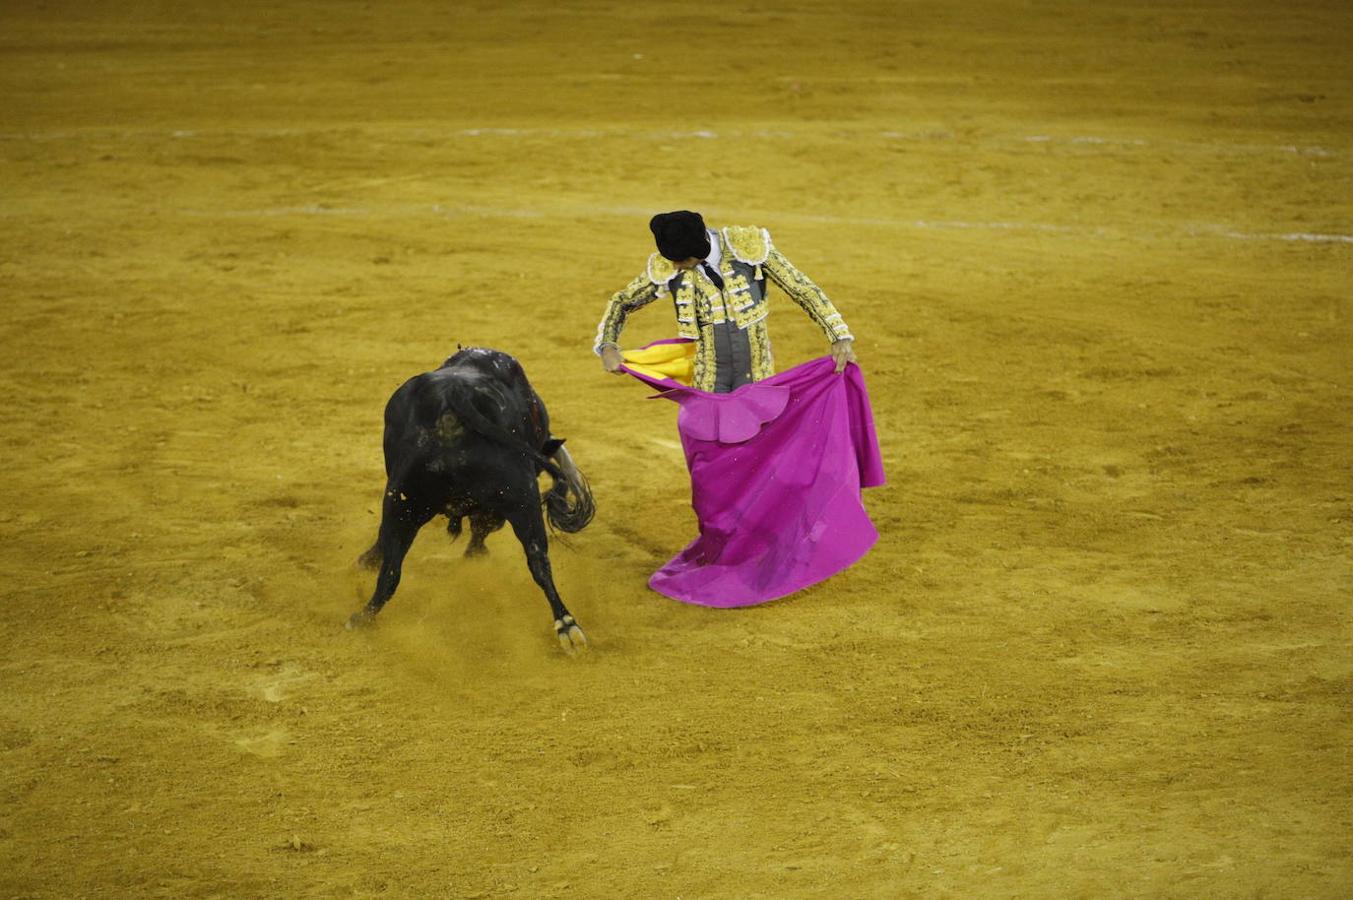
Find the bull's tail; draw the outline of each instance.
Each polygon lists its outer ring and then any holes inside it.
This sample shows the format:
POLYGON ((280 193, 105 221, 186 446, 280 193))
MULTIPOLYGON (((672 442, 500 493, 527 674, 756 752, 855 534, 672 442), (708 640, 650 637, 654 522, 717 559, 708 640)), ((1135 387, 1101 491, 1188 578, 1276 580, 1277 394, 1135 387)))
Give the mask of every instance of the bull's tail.
POLYGON ((556 477, 555 484, 545 495, 547 518, 552 526, 566 533, 580 532, 593 518, 595 511, 595 502, 588 481, 572 460, 568 452, 561 443, 554 452, 554 457, 562 471, 562 478, 556 477))

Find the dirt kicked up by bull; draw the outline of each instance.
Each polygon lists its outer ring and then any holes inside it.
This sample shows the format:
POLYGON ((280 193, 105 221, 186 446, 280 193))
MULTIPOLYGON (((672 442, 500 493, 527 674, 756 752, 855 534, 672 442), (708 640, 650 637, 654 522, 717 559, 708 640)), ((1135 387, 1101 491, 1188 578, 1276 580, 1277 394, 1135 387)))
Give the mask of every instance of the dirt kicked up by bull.
POLYGON ((370 601, 347 621, 349 629, 369 624, 398 588, 404 558, 420 529, 439 513, 448 517, 448 534, 458 539, 468 518, 472 534, 464 555, 471 557, 486 554, 485 537, 509 523, 524 549, 529 570, 551 605, 556 635, 565 651, 574 652, 588 646, 585 634, 560 597, 553 581, 545 520, 561 532, 576 533, 590 522, 596 509, 588 482, 572 461, 561 438, 551 436, 547 411, 516 359, 503 352, 482 348, 462 348, 435 370, 412 377, 394 392, 385 408, 383 444, 387 480, 376 542, 359 559, 359 564, 380 571, 370 601), (542 496, 538 479, 543 472, 554 480, 542 496))

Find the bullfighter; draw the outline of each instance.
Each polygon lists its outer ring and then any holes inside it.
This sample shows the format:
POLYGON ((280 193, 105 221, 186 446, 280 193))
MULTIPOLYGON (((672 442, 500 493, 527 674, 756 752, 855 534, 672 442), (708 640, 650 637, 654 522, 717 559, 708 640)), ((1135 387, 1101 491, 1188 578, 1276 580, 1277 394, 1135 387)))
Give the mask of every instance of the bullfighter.
POLYGON ((766 278, 775 283, 808 314, 828 338, 837 373, 855 359, 852 335, 842 316, 824 292, 774 247, 765 228, 742 226, 709 229, 699 213, 683 210, 655 215, 649 223, 658 251, 650 256, 646 270, 622 290, 613 295, 600 322, 594 348, 606 371, 621 375, 624 360, 617 342, 629 314, 657 299, 670 295, 674 301, 678 337, 695 343, 690 383, 695 389, 722 394, 775 374, 766 321, 768 313, 766 278))

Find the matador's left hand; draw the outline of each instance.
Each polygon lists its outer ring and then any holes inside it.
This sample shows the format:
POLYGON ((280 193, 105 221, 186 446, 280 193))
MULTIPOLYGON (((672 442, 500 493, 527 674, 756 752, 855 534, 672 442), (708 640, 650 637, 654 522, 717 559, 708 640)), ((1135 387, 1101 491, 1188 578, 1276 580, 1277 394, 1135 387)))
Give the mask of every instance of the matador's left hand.
POLYGON ((834 341, 831 346, 831 353, 835 366, 835 370, 838 374, 843 371, 848 363, 858 361, 852 349, 853 339, 849 338, 834 341))

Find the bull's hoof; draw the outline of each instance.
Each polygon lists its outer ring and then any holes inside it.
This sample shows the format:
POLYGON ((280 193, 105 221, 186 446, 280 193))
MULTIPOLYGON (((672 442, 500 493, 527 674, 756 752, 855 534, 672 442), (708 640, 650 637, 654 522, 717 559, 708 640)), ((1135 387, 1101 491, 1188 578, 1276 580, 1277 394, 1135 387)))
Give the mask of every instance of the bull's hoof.
POLYGON ((565 615, 564 617, 555 621, 555 627, 556 635, 563 650, 571 654, 588 649, 588 642, 584 632, 571 615, 565 615))
POLYGON ((479 545, 472 544, 468 545, 463 555, 466 558, 474 558, 487 556, 489 552, 487 547, 481 544, 479 545))
POLYGON ((365 609, 362 609, 352 615, 347 621, 345 626, 347 630, 354 630, 363 628, 369 625, 374 618, 374 614, 365 609))

